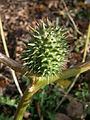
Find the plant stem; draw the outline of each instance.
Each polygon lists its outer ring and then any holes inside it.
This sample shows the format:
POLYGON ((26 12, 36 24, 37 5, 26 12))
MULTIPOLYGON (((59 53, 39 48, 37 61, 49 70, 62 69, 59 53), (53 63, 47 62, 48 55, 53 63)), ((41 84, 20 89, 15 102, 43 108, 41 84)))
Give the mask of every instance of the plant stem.
MULTIPOLYGON (((31 101, 34 94, 40 89, 48 84, 48 80, 44 78, 38 78, 37 82, 31 86, 28 86, 28 87, 25 91, 23 96, 20 102, 15 115, 14 120, 22 120, 23 118, 24 112, 25 114, 26 109, 31 101)), ((82 73, 88 70, 90 70, 90 62, 86 62, 88 63, 84 63, 80 65, 70 69, 63 71, 62 74, 58 74, 57 76, 51 76, 49 82, 50 83, 57 81, 55 80, 66 79, 72 77, 78 74, 78 73, 82 73)))
POLYGON ((85 48, 83 56, 83 58, 82 62, 85 62, 87 52, 88 42, 89 44, 90 32, 90 22, 88 26, 88 31, 86 40, 85 44, 85 48))
POLYGON ((24 112, 25 114, 26 109, 31 101, 32 100, 32 96, 43 86, 44 86, 44 83, 42 82, 40 83, 39 81, 34 85, 30 87, 29 85, 28 87, 25 91, 23 96, 18 107, 15 115, 14 120, 22 120, 23 118, 24 112))

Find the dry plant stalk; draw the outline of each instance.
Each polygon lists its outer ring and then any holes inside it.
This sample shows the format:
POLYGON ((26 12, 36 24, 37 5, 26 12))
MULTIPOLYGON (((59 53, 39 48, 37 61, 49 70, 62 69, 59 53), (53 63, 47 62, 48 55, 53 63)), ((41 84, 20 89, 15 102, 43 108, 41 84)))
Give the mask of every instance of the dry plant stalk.
POLYGON ((65 11, 66 11, 68 16, 74 27, 77 33, 79 33, 81 36, 82 34, 78 29, 73 19, 70 14, 69 15, 68 9, 64 0, 61 0, 63 4, 64 8, 65 6, 65 11))
MULTIPOLYGON (((0 30, 3 44, 5 52, 7 57, 10 57, 7 46, 5 38, 2 24, 1 17, 0 15, 0 30)), ((15 74, 15 71, 10 68, 9 69, 12 75, 14 81, 19 92, 22 97, 23 95, 23 94, 19 85, 17 78, 15 74)))

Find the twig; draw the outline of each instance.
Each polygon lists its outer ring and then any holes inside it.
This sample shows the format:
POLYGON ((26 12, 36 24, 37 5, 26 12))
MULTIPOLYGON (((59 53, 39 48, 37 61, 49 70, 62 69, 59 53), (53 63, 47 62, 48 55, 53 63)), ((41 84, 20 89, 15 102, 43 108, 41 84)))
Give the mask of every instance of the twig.
POLYGON ((27 72, 27 69, 26 69, 20 64, 14 60, 8 57, 1 53, 0 54, 0 62, 1 62, 7 66, 8 66, 17 72, 24 74, 27 72))
POLYGON ((68 9, 64 0, 61 0, 65 8, 65 12, 66 11, 68 16, 72 23, 77 33, 79 33, 81 35, 82 34, 78 29, 73 19, 70 14, 69 15, 68 9))
MULTIPOLYGON (((0 30, 3 44, 5 52, 7 57, 10 57, 9 54, 6 42, 3 29, 2 25, 1 16, 0 19, 0 30)), ((17 80, 17 78, 15 74, 15 71, 10 68, 9 68, 11 72, 13 79, 19 92, 22 97, 23 95, 23 94, 20 88, 19 84, 17 80)))
MULTIPOLYGON (((55 110, 56 111, 64 101, 69 93, 71 91, 75 84, 77 80, 80 75, 80 73, 78 73, 74 79, 71 85, 67 91, 64 97, 63 97, 58 105, 55 110)), ((89 40, 90 34, 90 24, 89 22, 88 29, 87 38, 85 44, 85 50, 84 51, 82 63, 84 63, 86 58, 86 53, 89 40)))

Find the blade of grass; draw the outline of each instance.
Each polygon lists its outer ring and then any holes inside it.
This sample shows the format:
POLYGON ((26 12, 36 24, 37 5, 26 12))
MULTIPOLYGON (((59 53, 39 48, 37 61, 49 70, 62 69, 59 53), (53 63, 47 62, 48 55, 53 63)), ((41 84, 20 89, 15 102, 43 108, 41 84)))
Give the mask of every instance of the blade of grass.
MULTIPOLYGON (((1 18, 1 15, 0 18, 0 30, 3 44, 5 52, 7 57, 10 57, 9 54, 6 42, 3 29, 1 18)), ((12 75, 14 81, 19 92, 22 97, 23 95, 23 94, 20 88, 19 84, 17 80, 17 78, 15 74, 15 71, 10 68, 9 68, 12 75)))

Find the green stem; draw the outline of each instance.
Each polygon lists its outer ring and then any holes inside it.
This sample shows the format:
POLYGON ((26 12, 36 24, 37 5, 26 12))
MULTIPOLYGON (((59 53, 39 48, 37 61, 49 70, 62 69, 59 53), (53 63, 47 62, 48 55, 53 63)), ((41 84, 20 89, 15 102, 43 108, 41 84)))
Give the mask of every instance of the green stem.
MULTIPOLYGON (((48 84, 48 80, 44 78, 38 78, 38 81, 34 84, 32 86, 28 86, 28 87, 25 91, 23 96, 19 104, 15 115, 14 120, 22 120, 23 118, 24 112, 25 114, 26 109, 31 101, 34 94, 40 89, 48 84)), ((62 74, 58 74, 57 76, 51 76, 49 82, 50 83, 57 81, 55 80, 66 79, 72 77, 78 74, 78 73, 82 73, 88 70, 90 70, 90 62, 86 62, 88 63, 84 63, 80 65, 70 69, 63 71, 62 74)))

